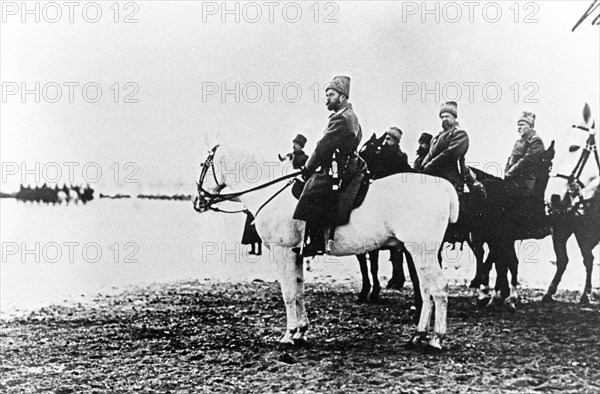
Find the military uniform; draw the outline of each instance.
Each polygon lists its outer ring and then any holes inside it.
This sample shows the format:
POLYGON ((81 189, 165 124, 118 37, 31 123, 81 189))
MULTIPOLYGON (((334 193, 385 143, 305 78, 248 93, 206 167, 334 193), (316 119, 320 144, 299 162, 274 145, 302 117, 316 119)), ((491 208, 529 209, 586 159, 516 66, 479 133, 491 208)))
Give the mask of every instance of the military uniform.
POLYGON ((356 151, 362 137, 361 127, 350 103, 346 103, 330 116, 327 128, 322 139, 318 142, 314 151, 306 163, 306 170, 312 174, 305 186, 295 211, 293 218, 308 221, 318 221, 322 223, 330 223, 334 219, 338 201, 338 192, 333 189, 333 178, 329 173, 331 168, 332 158, 335 153, 341 187, 348 183, 354 178, 359 166, 356 151))
POLYGON ((515 236, 522 239, 533 238, 542 239, 550 233, 550 228, 546 220, 544 200, 544 190, 546 186, 548 168, 543 165, 545 150, 544 144, 533 128, 535 124, 535 114, 528 112, 523 112, 518 121, 527 123, 530 128, 524 130, 514 146, 505 168, 506 192, 516 208, 515 212, 514 221, 516 231, 515 236))
POLYGON ((536 182, 539 177, 539 171, 538 167, 542 160, 545 149, 544 144, 542 140, 532 128, 527 132, 522 134, 521 138, 517 140, 509 157, 505 169, 505 178, 513 181, 519 188, 523 194, 528 195, 534 194, 536 182))
POLYGON ((458 123, 455 123, 451 129, 440 132, 437 136, 432 139, 430 150, 422 163, 423 172, 427 174, 444 178, 451 182, 459 193, 463 193, 464 181, 461 172, 461 162, 464 162, 464 157, 468 150, 469 146, 469 139, 467 133, 458 127, 458 123))

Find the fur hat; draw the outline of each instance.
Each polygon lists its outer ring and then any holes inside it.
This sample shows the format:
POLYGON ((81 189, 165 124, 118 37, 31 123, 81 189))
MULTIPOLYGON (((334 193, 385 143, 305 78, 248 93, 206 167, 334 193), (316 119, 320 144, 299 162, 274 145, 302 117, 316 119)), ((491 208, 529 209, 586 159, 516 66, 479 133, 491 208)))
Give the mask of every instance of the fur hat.
POLYGON ((455 118, 459 117, 457 115, 457 103, 453 101, 442 103, 439 114, 441 118, 442 113, 446 112, 452 114, 455 118))
POLYGON ((536 117, 534 113, 528 112, 524 111, 526 112, 522 112, 521 116, 519 117, 518 122, 523 121, 529 124, 531 128, 535 127, 535 121, 536 117))
POLYGON ((422 133, 418 141, 419 144, 423 144, 422 143, 426 144, 430 144, 432 139, 432 135, 428 133, 424 132, 425 133, 422 133))
POLYGON ((344 94, 349 99, 350 81, 350 77, 346 76, 335 76, 332 81, 325 86, 325 90, 332 89, 336 91, 341 94, 344 94))
POLYGON ((306 137, 301 134, 299 134, 291 141, 299 144, 301 148, 304 148, 307 141, 306 137))
POLYGON ((392 127, 387 131, 387 135, 388 135, 394 139, 398 143, 399 143, 402 135, 402 131, 398 128, 396 127, 392 127))

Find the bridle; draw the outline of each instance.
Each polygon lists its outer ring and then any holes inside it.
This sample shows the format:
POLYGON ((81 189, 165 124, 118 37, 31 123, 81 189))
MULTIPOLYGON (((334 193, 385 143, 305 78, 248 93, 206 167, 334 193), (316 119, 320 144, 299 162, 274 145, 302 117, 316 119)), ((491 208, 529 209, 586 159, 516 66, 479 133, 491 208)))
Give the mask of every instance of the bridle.
MULTIPOLYGON (((262 189, 287 179, 294 178, 302 173, 302 171, 298 171, 281 177, 249 189, 243 191, 223 194, 221 192, 227 185, 218 181, 215 170, 214 157, 220 145, 215 145, 209 152, 205 162, 201 164, 201 169, 199 179, 197 183, 198 196, 194 200, 194 208, 197 212, 201 213, 207 210, 211 210, 216 212, 229 213, 237 213, 244 212, 244 210, 232 211, 222 210, 214 205, 227 201, 235 201, 239 196, 262 189), (211 169, 213 174, 214 180, 217 185, 214 192, 210 192, 203 187, 204 182, 209 169, 211 169)), ((257 211, 255 215, 268 203, 286 188, 293 183, 293 179, 281 189, 267 200, 257 211)))
POLYGON ((586 185, 579 179, 587 162, 593 151, 593 154, 600 174, 600 159, 597 145, 595 139, 595 123, 593 123, 591 129, 586 127, 573 125, 573 127, 589 133, 585 148, 582 152, 580 157, 570 175, 562 174, 558 173, 550 176, 566 179, 570 190, 573 190, 573 193, 578 199, 577 203, 570 207, 563 209, 549 208, 550 214, 559 214, 568 213, 572 211, 579 213, 580 209, 583 205, 583 200, 579 192, 586 185))

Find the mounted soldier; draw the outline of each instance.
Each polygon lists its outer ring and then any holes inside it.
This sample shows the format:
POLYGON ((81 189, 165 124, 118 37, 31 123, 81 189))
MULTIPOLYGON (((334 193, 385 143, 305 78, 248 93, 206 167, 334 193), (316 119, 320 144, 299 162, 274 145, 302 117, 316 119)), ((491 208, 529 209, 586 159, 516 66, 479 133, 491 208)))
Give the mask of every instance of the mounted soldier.
POLYGON ((518 132, 521 137, 516 141, 505 168, 505 179, 513 182, 516 187, 514 193, 524 196, 533 196, 536 192, 536 181, 539 176, 539 168, 545 149, 543 142, 534 129, 536 115, 530 112, 523 112, 520 117, 517 123, 518 132))
POLYGON ((429 152, 423 161, 422 168, 423 173, 443 178, 451 182, 457 191, 459 196, 463 194, 464 184, 462 173, 465 157, 469 147, 469 139, 466 131, 460 129, 457 120, 457 103, 452 101, 442 104, 440 109, 439 116, 442 121, 442 131, 432 139, 429 152))
POLYGON ((543 238, 548 235, 550 231, 545 219, 544 191, 547 180, 547 169, 542 168, 545 149, 544 143, 534 129, 536 116, 530 112, 522 112, 517 123, 517 128, 520 138, 516 141, 505 168, 505 175, 509 196, 515 200, 515 206, 519 207, 516 219, 523 231, 519 236, 526 238, 543 238))
POLYGON ((337 76, 325 87, 327 108, 334 113, 330 115, 327 128, 322 139, 318 142, 303 171, 303 177, 308 180, 297 205, 293 218, 306 221, 305 240, 310 239, 310 243, 305 246, 302 252, 303 256, 312 256, 324 253, 325 249, 324 228, 328 226, 334 227, 345 223, 349 218, 349 211, 342 218, 338 213, 341 193, 352 184, 356 183, 354 179, 355 175, 361 171, 363 166, 356 152, 358 146, 362 137, 361 127, 349 101, 350 78, 346 76, 337 76))
POLYGON ((407 172, 412 172, 412 169, 409 164, 407 154, 401 150, 400 143, 403 133, 398 127, 390 127, 386 133, 383 143, 378 152, 378 161, 379 165, 371 172, 371 177, 375 179, 379 179, 392 174, 407 172))
POLYGON ((414 170, 418 172, 422 172, 423 162, 425 158, 429 152, 431 143, 433 136, 425 131, 421 135, 418 141, 419 147, 416 153, 417 157, 414 163, 414 170))
POLYGON ((300 169, 304 166, 308 159, 308 157, 303 150, 307 141, 306 137, 302 134, 298 134, 292 141, 293 145, 293 151, 289 153, 284 156, 279 155, 279 160, 284 161, 287 159, 291 161, 294 169, 300 169))

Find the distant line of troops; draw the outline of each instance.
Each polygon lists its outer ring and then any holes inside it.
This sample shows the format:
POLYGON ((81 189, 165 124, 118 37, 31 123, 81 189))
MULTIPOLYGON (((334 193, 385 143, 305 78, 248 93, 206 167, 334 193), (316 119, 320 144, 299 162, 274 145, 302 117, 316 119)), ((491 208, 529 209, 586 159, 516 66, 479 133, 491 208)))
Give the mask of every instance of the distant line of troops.
POLYGON ((44 183, 41 187, 37 186, 33 187, 20 185, 20 190, 15 194, 15 198, 20 201, 27 202, 33 202, 51 204, 61 203, 63 200, 68 203, 72 199, 73 193, 70 192, 75 192, 77 196, 76 199, 83 202, 84 204, 94 199, 94 190, 87 184, 85 188, 78 185, 72 186, 74 185, 67 186, 65 183, 61 189, 58 184, 53 187, 49 187, 44 183), (61 200, 61 192, 63 197, 61 200))
MULTIPOLYGON (((300 134, 293 140, 294 150, 280 160, 290 159, 295 168, 302 169, 304 178, 308 181, 296 208, 293 218, 306 221, 307 234, 310 241, 304 248, 304 257, 324 253, 324 243, 323 228, 331 225, 335 226, 345 223, 334 223, 327 219, 331 206, 329 199, 331 186, 314 180, 330 173, 334 155, 337 163, 344 163, 342 169, 348 167, 348 163, 355 159, 362 134, 360 125, 349 101, 350 78, 345 76, 337 76, 326 87, 327 108, 331 111, 327 127, 310 158, 302 151, 307 139, 300 134)), ((391 127, 387 132, 381 154, 385 155, 381 161, 391 168, 381 170, 388 173, 416 171, 446 179, 452 183, 460 197, 464 192, 465 186, 472 192, 485 193, 482 186, 465 163, 465 156, 469 148, 469 138, 467 132, 459 127, 457 103, 451 101, 442 104, 439 113, 442 129, 436 137, 424 132, 420 137, 417 156, 412 170, 409 164, 407 154, 402 152, 399 146, 403 131, 396 127, 391 127)), ((536 179, 540 176, 536 172, 545 149, 543 142, 534 129, 536 116, 530 112, 523 112, 517 122, 517 130, 520 136, 516 142, 506 164, 504 177, 512 187, 509 193, 517 199, 531 196, 538 191, 536 187, 536 179)), ((254 249, 254 243, 260 244, 260 239, 250 224, 254 218, 247 212, 248 218, 243 240, 243 244, 252 244, 252 252, 257 254, 254 249)), ((543 207, 538 214, 543 215, 543 207)), ((378 174, 370 174, 376 178, 378 174)), ((340 174, 340 180, 345 174, 340 174)))

